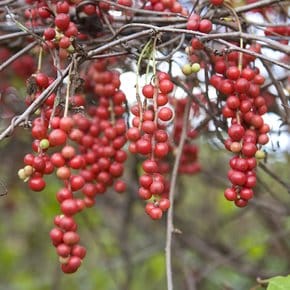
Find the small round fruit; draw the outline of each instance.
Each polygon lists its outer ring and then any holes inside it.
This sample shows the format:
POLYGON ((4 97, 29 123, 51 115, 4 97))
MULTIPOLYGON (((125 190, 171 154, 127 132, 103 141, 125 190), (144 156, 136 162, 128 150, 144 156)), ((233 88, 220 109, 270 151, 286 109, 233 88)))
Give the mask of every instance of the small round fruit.
POLYGON ((183 64, 182 71, 184 75, 190 75, 192 73, 192 69, 190 64, 185 64, 184 66, 183 64))
POLYGON ((55 129, 50 132, 49 137, 48 139, 51 146, 58 146, 62 145, 66 142, 67 138, 67 136, 65 132, 63 130, 59 129, 55 129))
POLYGON ((201 68, 199 63, 193 63, 191 67, 191 69, 192 73, 196 73, 200 71, 200 67, 201 68))
POLYGON ((28 184, 31 190, 36 191, 41 191, 45 188, 46 184, 43 178, 41 177, 31 177, 28 182, 28 184))

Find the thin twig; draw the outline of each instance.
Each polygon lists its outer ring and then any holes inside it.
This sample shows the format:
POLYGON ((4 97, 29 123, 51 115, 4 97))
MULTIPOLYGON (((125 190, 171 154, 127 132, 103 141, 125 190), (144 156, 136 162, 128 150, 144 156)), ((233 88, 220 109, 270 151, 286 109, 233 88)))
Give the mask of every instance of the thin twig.
POLYGON ((172 172, 171 178, 169 195, 170 207, 168 211, 167 217, 166 238, 166 245, 165 249, 166 261, 166 268, 167 286, 167 290, 173 290, 172 264, 171 260, 172 252, 172 235, 174 231, 173 216, 174 210, 174 195, 176 187, 176 183, 177 179, 181 156, 182 156, 183 147, 185 143, 187 132, 187 126, 189 114, 192 102, 192 98, 188 98, 184 113, 183 120, 183 125, 179 144, 177 148, 175 160, 172 172))
POLYGON ((259 165, 260 168, 271 177, 281 185, 288 191, 289 194, 290 192, 290 184, 289 184, 284 181, 276 174, 267 168, 266 165, 260 162, 259 165))

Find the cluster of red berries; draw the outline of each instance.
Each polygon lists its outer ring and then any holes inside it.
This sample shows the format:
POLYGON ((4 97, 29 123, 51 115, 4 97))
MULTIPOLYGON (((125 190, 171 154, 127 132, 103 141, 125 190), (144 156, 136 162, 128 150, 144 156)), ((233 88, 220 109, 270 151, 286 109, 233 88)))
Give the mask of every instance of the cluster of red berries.
MULTIPOLYGON (((200 15, 196 14, 197 13, 192 13, 189 17, 187 22, 187 26, 186 26, 188 30, 197 31, 208 34, 209 33, 212 31, 212 22, 208 19, 201 19, 200 15)), ((203 43, 198 39, 199 38, 193 37, 191 41, 191 46, 193 50, 200 50, 204 48, 204 47, 203 43)))
POLYGON ((188 12, 182 5, 179 1, 175 0, 151 0, 147 2, 144 8, 144 9, 157 11, 164 12, 162 11, 166 12, 179 13, 183 15, 187 15, 188 13, 188 12))
POLYGON ((154 199, 153 202, 147 203, 146 210, 147 214, 153 219, 161 219, 163 211, 167 210, 169 206, 168 193, 168 184, 165 178, 162 174, 162 164, 161 160, 168 155, 170 148, 167 131, 165 125, 172 120, 173 116, 172 110, 168 105, 168 96, 173 90, 174 86, 168 74, 164 73, 159 73, 156 77, 154 84, 147 84, 143 86, 142 93, 145 98, 144 106, 135 105, 130 109, 134 116, 132 122, 132 127, 127 130, 127 137, 130 142, 129 149, 130 153, 143 155, 146 159, 142 164, 144 174, 139 178, 140 187, 138 192, 140 197, 145 200, 154 199))
MULTIPOLYGON (((262 145, 265 145, 269 140, 268 133, 270 129, 268 125, 264 123, 262 115, 267 112, 266 100, 260 95, 260 87, 264 82, 264 78, 259 72, 258 68, 245 67, 241 69, 237 66, 239 55, 234 56, 228 56, 228 62, 220 59, 216 62, 215 67, 217 74, 212 76, 210 81, 213 86, 227 98, 224 107, 223 105, 222 113, 225 118, 230 119, 230 125, 228 129, 228 134, 229 138, 225 141, 225 147, 236 155, 230 161, 231 169, 227 175, 232 184, 232 188, 227 188, 225 192, 225 196, 229 201, 234 201, 237 206, 242 207, 247 205, 249 199, 253 197, 254 193, 252 189, 256 183, 256 177, 255 168, 257 164, 256 159, 264 159, 264 152, 260 150, 262 145)), ((248 63, 250 57, 242 56, 247 58, 243 63, 248 63)))
POLYGON ((212 28, 212 23, 210 20, 206 19, 201 19, 200 15, 196 14, 197 13, 192 13, 189 17, 187 22, 187 26, 186 26, 188 30, 197 31, 199 31, 203 33, 207 33, 211 32, 212 28))
MULTIPOLYGON (((63 184, 62 188, 56 193, 56 198, 59 203, 62 215, 55 217, 55 227, 50 234, 52 242, 60 259, 64 273, 74 273, 81 264, 81 260, 85 255, 85 249, 78 244, 80 238, 76 232, 77 228, 73 216, 79 212, 94 205, 98 195, 104 193, 108 187, 114 185, 115 190, 120 193, 126 191, 126 184, 119 179, 124 170, 124 163, 128 155, 122 148, 126 142, 126 125, 123 115, 125 111, 125 105, 126 97, 123 92, 119 90, 120 82, 118 72, 106 70, 106 61, 101 60, 91 64, 90 69, 93 80, 92 97, 95 105, 86 106, 85 98, 80 94, 76 94, 68 99, 70 116, 63 116, 64 111, 62 102, 54 108, 55 94, 49 96, 39 110, 40 116, 33 120, 31 133, 34 140, 32 146, 34 154, 26 154, 24 158, 25 167, 18 171, 19 177, 28 183, 31 190, 38 191, 44 190, 46 184, 43 176, 55 172, 56 176, 63 184), (85 108, 88 115, 76 112, 85 108), (53 154, 47 154, 50 148, 54 149, 53 154)), ((26 98, 27 106, 40 95, 41 91, 48 87, 52 79, 45 74, 39 72, 31 77, 29 84, 32 94, 26 98)), ((90 89, 90 82, 86 88, 90 89)))

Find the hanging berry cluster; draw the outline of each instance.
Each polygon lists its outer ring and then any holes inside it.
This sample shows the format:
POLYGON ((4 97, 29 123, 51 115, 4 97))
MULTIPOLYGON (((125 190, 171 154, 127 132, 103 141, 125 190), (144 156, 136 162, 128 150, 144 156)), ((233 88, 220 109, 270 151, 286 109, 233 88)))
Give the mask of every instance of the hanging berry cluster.
MULTIPOLYGON (((214 13, 208 13, 212 7, 218 16, 220 11, 233 12, 233 7, 224 0, 208 0, 197 3, 190 16, 177 0, 154 0, 146 1, 118 0, 114 2, 90 1, 39 1, 25 0, 31 7, 25 10, 26 25, 42 37, 38 66, 35 74, 35 63, 21 72, 28 75, 26 105, 38 110, 32 117, 32 152, 24 155, 24 166, 18 172, 19 177, 26 182, 31 190, 39 192, 46 188, 45 176, 55 173, 61 185, 55 196, 61 212, 54 219, 54 226, 50 233, 50 237, 60 261, 63 272, 72 274, 79 268, 87 250, 81 245, 75 216, 87 208, 93 207, 98 196, 105 193, 110 187, 120 194, 126 191, 126 184, 122 179, 128 152, 135 155, 140 165, 137 196, 146 201, 145 212, 154 220, 161 219, 170 206, 172 189, 169 182, 173 160, 178 161, 178 174, 194 174, 202 169, 198 161, 198 148, 194 141, 199 131, 220 114, 228 136, 223 145, 233 154, 229 164, 228 178, 231 184, 224 192, 225 197, 239 207, 244 207, 253 196, 256 183, 256 168, 259 160, 266 156, 262 148, 268 141, 269 126, 264 123, 263 116, 268 110, 267 101, 261 91, 264 80, 254 62, 255 56, 234 51, 228 53, 220 44, 212 55, 215 43, 211 37, 198 38, 215 30, 219 33, 225 29, 242 32, 238 14, 233 19, 232 25, 219 24, 214 13), (137 75, 141 74, 143 64, 147 65, 145 86, 136 85, 136 95, 137 103, 129 107, 130 101, 120 89, 120 71, 132 64, 131 57, 139 54, 137 75), (123 20, 134 19, 132 6, 137 9, 153 10, 145 12, 154 18, 163 17, 156 25, 165 25, 160 30, 148 26, 148 34, 138 35, 140 26, 147 29, 146 25, 131 22, 119 27, 123 20), (182 67, 183 76, 172 78, 174 62, 170 62, 168 73, 157 71, 164 66, 159 60, 171 59, 175 49, 180 52, 180 48, 185 46, 189 62, 182 67), (181 27, 166 26, 168 15, 180 19, 181 27), (204 122, 197 130, 194 126, 194 114, 202 115, 204 110, 204 122), (210 95, 209 84, 217 90, 217 99, 212 102, 206 94, 210 95), (55 81, 54 93, 44 96, 44 91, 55 81), (182 32, 180 44, 176 45, 179 37, 169 39, 175 32, 182 32), (146 37, 150 38, 140 53, 138 47, 146 37), (119 70, 113 70, 117 59, 119 64, 124 60, 124 66, 119 70), (177 85, 187 96, 182 99, 178 94, 177 85), (197 86, 203 92, 198 96, 192 93, 197 86), (136 33, 136 44, 127 33, 136 33), (44 101, 34 106, 38 98, 44 101), (132 126, 128 129, 126 121, 132 126), (151 71, 153 76, 148 80, 151 71), (135 44, 130 48, 131 41, 135 44)), ((265 30, 266 35, 288 35, 289 31, 285 27, 272 26, 265 30)), ((250 41, 246 46, 240 38, 240 48, 247 49, 256 55, 261 53, 261 46, 250 41)), ((225 48, 235 45, 224 40, 225 48)))
MULTIPOLYGON (((63 102, 54 108, 55 94, 49 96, 39 110, 40 116, 33 120, 31 133, 34 140, 32 146, 34 153, 25 155, 24 160, 25 165, 18 173, 19 177, 28 182, 29 187, 35 191, 44 191, 46 184, 43 176, 55 172, 57 178, 61 181, 63 185, 56 194, 56 198, 60 205, 61 213, 54 220, 55 226, 50 233, 51 240, 56 249, 63 272, 72 273, 78 269, 86 253, 85 248, 79 245, 80 238, 77 232, 77 225, 73 216, 85 209, 94 206, 97 195, 105 193, 108 187, 113 186, 117 192, 125 192, 126 184, 118 178, 122 175, 127 154, 122 148, 127 140, 125 136, 126 130, 126 124, 123 118, 126 97, 119 89, 120 84, 119 73, 106 69, 107 62, 101 60, 90 65, 90 72, 94 77, 94 85, 91 97, 97 105, 86 106, 88 114, 75 112, 86 107, 85 98, 79 94, 69 97, 70 115, 64 116, 63 102), (54 149, 52 154, 49 154, 49 149, 54 149)), ((27 98, 28 106, 46 88, 52 80, 42 73, 38 73, 32 77, 35 86, 33 94, 27 98)))
POLYGON ((145 200, 154 199, 146 204, 146 213, 153 219, 160 219, 164 211, 168 209, 170 205, 168 197, 168 183, 162 173, 162 160, 168 155, 170 148, 168 133, 166 130, 166 124, 172 120, 173 114, 172 110, 168 105, 168 95, 173 91, 174 87, 169 75, 165 73, 158 73, 153 84, 147 84, 143 86, 142 93, 145 98, 144 105, 138 104, 132 107, 131 111, 134 116, 132 122, 132 127, 127 130, 127 137, 130 142, 129 151, 134 154, 140 154, 146 158, 141 165, 144 172, 139 179, 140 186, 138 191, 140 198, 145 200))
MULTIPOLYGON (((257 165, 257 159, 264 159, 264 152, 260 150, 262 146, 268 143, 269 139, 267 134, 270 129, 268 124, 264 123, 262 116, 267 112, 267 108, 265 100, 260 93, 260 87, 264 82, 264 78, 259 72, 259 68, 252 68, 248 65, 255 59, 249 55, 239 55, 238 53, 230 53, 225 60, 223 57, 215 57, 215 69, 217 73, 211 77, 210 83, 221 93, 225 96, 226 100, 222 109, 222 113, 224 117, 230 120, 230 125, 228 129, 228 138, 225 142, 225 148, 235 154, 230 161, 230 169, 228 173, 228 177, 233 186, 226 189, 224 194, 227 199, 234 202, 238 207, 243 207, 247 205, 248 201, 253 197, 254 193, 252 188, 256 185, 256 174, 255 169, 257 165), (238 68, 242 56, 242 60, 242 69, 238 68)), ((260 48, 257 44, 248 49, 259 52, 260 48)))

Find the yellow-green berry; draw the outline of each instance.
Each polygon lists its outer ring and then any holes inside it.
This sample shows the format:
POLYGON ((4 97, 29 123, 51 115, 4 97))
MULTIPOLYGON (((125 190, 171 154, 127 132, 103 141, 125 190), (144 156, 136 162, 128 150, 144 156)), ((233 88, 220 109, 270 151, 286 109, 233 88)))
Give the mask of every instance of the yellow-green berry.
POLYGON ((185 64, 184 66, 183 64, 182 71, 184 75, 190 75, 192 73, 192 69, 190 64, 185 64))
POLYGON ((198 63, 194 63, 191 65, 191 69, 192 73, 196 73, 200 71, 200 64, 198 63))

